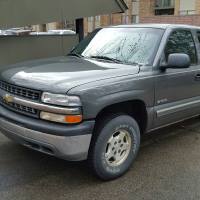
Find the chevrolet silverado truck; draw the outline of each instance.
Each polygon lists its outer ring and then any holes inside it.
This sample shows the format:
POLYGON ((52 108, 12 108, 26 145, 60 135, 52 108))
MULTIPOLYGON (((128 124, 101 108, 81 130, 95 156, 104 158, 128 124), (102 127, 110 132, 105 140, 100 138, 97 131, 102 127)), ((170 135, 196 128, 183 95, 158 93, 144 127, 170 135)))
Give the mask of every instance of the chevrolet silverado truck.
POLYGON ((140 145, 141 136, 154 130, 191 118, 200 114, 200 28, 186 25, 148 24, 140 24, 138 25, 124 25, 99 29, 90 34, 83 40, 66 56, 25 62, 3 67, 0 73, 0 131, 9 138, 29 148, 70 161, 79 161, 86 160, 97 176, 104 180, 114 179, 124 174, 130 168, 138 153, 140 145))

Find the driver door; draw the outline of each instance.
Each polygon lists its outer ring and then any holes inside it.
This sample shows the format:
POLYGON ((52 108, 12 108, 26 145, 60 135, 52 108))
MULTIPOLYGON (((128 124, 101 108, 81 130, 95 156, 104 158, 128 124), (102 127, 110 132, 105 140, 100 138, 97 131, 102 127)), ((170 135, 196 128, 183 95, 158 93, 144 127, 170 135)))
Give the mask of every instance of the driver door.
POLYGON ((190 30, 186 29, 179 29, 172 31, 168 39, 163 55, 163 59, 167 62, 169 55, 173 53, 183 53, 188 54, 191 60, 191 64, 190 68, 184 69, 168 69, 164 71, 160 71, 156 79, 155 88, 155 113, 154 128, 173 123, 177 122, 195 115, 197 112, 197 108, 199 111, 200 105, 196 101, 195 92, 193 86, 195 83, 194 71, 197 67, 197 58, 196 47, 194 41, 193 36, 190 30))

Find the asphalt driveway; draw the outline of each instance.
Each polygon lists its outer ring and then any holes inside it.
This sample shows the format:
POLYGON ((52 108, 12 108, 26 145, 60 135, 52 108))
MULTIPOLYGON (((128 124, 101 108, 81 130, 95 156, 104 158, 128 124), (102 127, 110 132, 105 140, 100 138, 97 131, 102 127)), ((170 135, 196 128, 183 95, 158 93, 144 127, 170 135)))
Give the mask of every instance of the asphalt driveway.
POLYGON ((88 169, 85 163, 71 163, 41 154, 20 146, 10 141, 0 134, 0 200, 89 200, 87 199, 98 200, 110 199, 119 200, 143 200, 200 200, 200 119, 197 118, 170 128, 165 129, 144 138, 142 143, 142 147, 137 160, 129 172, 123 177, 111 182, 102 182, 95 178, 88 169))

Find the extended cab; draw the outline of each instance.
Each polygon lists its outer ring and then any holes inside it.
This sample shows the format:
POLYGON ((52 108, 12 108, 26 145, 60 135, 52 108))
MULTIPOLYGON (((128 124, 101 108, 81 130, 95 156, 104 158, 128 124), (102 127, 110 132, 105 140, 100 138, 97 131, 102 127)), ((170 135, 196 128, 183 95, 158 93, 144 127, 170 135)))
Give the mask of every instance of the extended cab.
POLYGON ((117 178, 126 172, 134 161, 139 150, 141 135, 171 124, 200 114, 200 28, 181 25, 149 24, 129 25, 105 28, 94 31, 74 48, 68 56, 26 62, 6 67, 0 71, 0 129, 3 134, 21 144, 35 150, 64 159, 73 161, 88 160, 95 173, 102 179, 107 180, 117 178))

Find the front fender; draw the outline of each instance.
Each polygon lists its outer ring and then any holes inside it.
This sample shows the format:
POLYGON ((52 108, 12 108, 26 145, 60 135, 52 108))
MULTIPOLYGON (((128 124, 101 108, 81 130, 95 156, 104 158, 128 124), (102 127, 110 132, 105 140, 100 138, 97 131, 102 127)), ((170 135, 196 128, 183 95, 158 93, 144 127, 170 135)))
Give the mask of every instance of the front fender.
POLYGON ((145 100, 142 96, 142 93, 143 95, 144 91, 137 90, 139 91, 124 91, 116 93, 109 94, 104 96, 101 96, 95 99, 95 101, 89 101, 89 99, 86 101, 84 101, 84 108, 88 108, 84 111, 88 110, 87 111, 86 113, 83 114, 89 115, 87 117, 91 118, 89 117, 95 118, 98 114, 100 111, 109 106, 120 103, 135 100, 140 100, 144 102, 145 102, 145 100))
POLYGON ((80 96, 83 106, 84 119, 95 119, 99 112, 106 107, 111 105, 128 101, 136 100, 140 100, 144 102, 147 107, 152 107, 154 103, 154 95, 153 82, 149 79, 141 79, 143 80, 131 78, 126 76, 127 77, 112 79, 113 80, 100 81, 93 83, 76 87, 69 91, 69 94, 76 95, 80 96))

